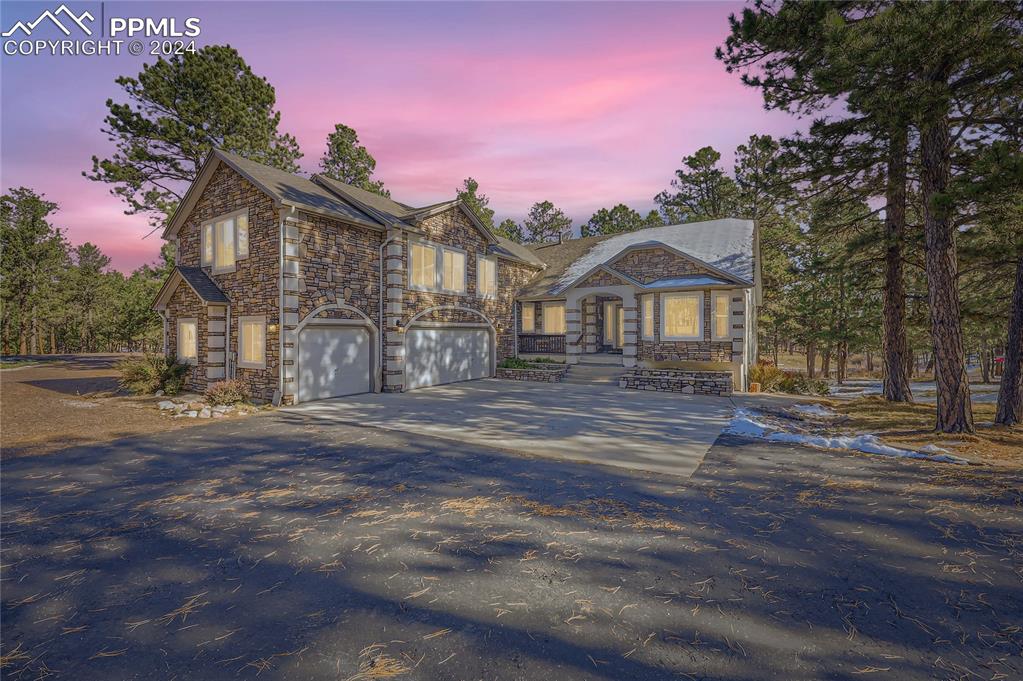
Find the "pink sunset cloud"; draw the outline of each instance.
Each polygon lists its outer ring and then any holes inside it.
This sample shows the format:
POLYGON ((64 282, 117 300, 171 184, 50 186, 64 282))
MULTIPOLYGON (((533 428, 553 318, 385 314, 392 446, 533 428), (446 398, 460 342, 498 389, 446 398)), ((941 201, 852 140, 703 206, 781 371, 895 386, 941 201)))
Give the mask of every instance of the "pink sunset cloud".
MULTIPOLYGON (((276 87, 283 130, 296 135, 304 152, 303 170, 315 173, 326 136, 338 121, 353 126, 378 162, 377 175, 400 201, 421 205, 451 197, 466 176, 477 178, 499 218, 521 219, 535 201, 548 199, 581 224, 598 208, 624 202, 643 212, 652 208, 655 194, 667 187, 682 157, 707 144, 716 147, 730 163, 734 148, 752 133, 789 134, 802 124, 788 116, 763 110, 759 93, 745 88, 714 59, 713 52, 727 34, 727 15, 741 5, 712 3, 406 4, 289 3, 249 3, 241 20, 229 4, 171 5, 202 17, 205 43, 230 43, 276 87)), ((100 131, 106 97, 121 98, 114 77, 139 71, 142 59, 99 59, 43 64, 3 57, 3 187, 31 185, 62 205, 57 221, 73 242, 93 241, 109 254, 123 271, 156 259, 160 243, 143 216, 124 216, 121 201, 81 175, 93 153, 108 154, 111 146, 100 131), (43 78, 47 89, 34 87, 43 78)))

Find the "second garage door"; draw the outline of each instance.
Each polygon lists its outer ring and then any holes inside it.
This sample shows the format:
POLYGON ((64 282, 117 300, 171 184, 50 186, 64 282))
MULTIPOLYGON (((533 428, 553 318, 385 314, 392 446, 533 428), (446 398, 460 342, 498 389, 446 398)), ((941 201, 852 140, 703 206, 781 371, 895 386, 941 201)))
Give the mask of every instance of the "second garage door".
POLYGON ((371 349, 370 334, 364 328, 350 327, 309 326, 299 333, 298 368, 298 402, 362 393, 371 391, 371 349))
POLYGON ((489 377, 491 373, 491 351, 489 330, 484 328, 454 328, 430 327, 426 328, 412 328, 406 334, 406 388, 410 389, 489 377))

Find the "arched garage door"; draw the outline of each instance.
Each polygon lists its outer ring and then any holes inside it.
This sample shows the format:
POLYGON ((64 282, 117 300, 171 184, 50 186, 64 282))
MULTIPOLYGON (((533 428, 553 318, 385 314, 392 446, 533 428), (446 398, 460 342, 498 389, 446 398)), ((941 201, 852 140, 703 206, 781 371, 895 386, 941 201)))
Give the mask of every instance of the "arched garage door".
POLYGON ((412 327, 406 333, 406 390, 429 386, 491 377, 491 336, 489 328, 476 326, 456 327, 431 326, 427 327, 412 327))
POLYGON ((298 402, 371 392, 372 343, 369 331, 363 327, 310 325, 300 331, 298 347, 298 402))

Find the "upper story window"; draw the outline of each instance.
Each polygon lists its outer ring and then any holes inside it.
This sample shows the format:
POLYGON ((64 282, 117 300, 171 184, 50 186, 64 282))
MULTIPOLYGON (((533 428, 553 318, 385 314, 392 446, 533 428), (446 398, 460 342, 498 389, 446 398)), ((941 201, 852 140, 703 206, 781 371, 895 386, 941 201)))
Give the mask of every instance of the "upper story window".
POLYGON ((535 304, 531 302, 521 304, 521 324, 522 332, 527 333, 531 333, 535 332, 535 304))
POLYGON ((715 340, 727 340, 731 338, 729 324, 730 292, 714 292, 712 300, 713 320, 713 335, 715 340))
POLYGON ((249 252, 248 209, 243 209, 202 224, 201 241, 202 267, 212 267, 214 273, 234 271, 237 260, 248 258, 249 252))
POLYGON ((477 296, 490 298, 495 297, 497 293, 497 262, 493 259, 477 256, 477 296))
POLYGON ((565 311, 565 303, 543 303, 543 334, 566 334, 565 311))
POLYGON ((661 317, 662 321, 661 338, 669 340, 703 340, 703 293, 668 293, 662 295, 661 317))
POLYGON ((464 250, 429 242, 414 241, 410 242, 409 275, 410 288, 421 290, 449 292, 460 294, 466 292, 466 254, 464 250))

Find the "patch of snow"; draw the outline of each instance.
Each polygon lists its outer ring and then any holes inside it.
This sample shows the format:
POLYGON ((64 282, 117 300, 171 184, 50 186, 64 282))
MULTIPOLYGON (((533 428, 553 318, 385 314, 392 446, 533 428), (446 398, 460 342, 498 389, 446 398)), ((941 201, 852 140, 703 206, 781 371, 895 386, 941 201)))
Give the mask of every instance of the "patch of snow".
POLYGON ((826 417, 835 416, 836 412, 823 405, 815 403, 810 404, 797 404, 792 406, 792 410, 804 414, 815 416, 821 416, 826 417))
POLYGON ((736 410, 732 419, 724 431, 725 433, 776 442, 788 443, 827 449, 853 451, 891 457, 917 459, 956 464, 968 464, 967 460, 957 457, 934 445, 929 445, 917 451, 898 448, 884 443, 874 434, 864 434, 852 436, 846 436, 804 433, 785 430, 781 425, 774 425, 767 422, 762 415, 751 410, 741 408, 736 410))
POLYGON ((683 277, 660 279, 645 285, 643 287, 649 289, 683 287, 690 286, 705 286, 723 284, 729 283, 722 279, 703 275, 691 275, 683 277))
POLYGON ((599 265, 606 263, 627 247, 649 244, 653 247, 663 244, 692 256, 714 267, 749 281, 753 281, 753 221, 728 218, 703 222, 649 228, 614 236, 598 243, 569 266, 560 279, 551 289, 551 293, 559 293, 580 277, 599 265))

